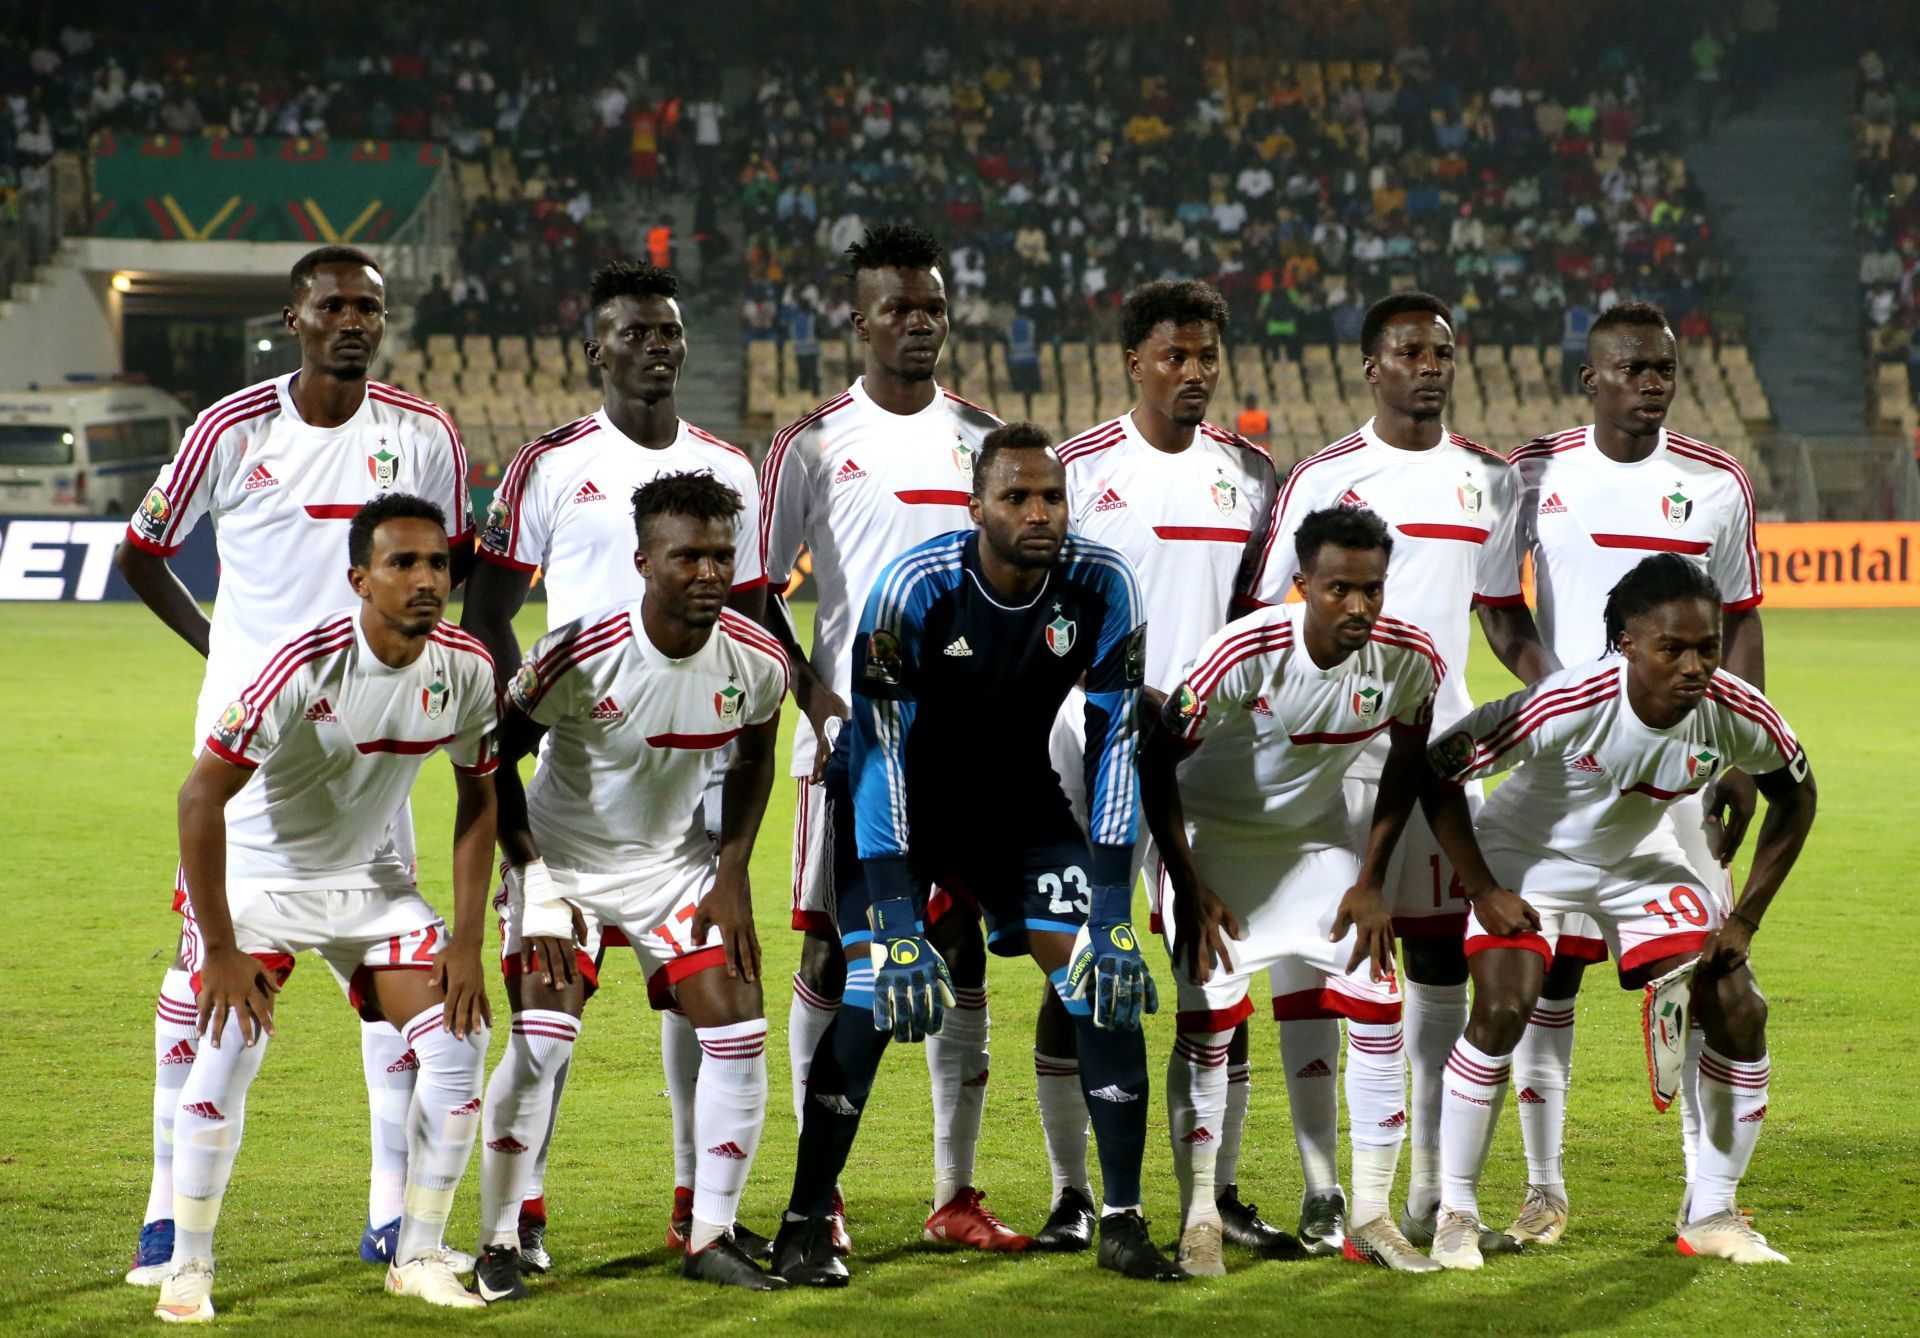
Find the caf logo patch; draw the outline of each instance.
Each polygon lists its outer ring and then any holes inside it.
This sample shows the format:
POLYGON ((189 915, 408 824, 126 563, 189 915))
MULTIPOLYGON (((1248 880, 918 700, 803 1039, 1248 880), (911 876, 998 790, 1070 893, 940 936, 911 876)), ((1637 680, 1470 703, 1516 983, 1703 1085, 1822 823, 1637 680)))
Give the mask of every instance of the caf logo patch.
POLYGON ((135 519, 135 526, 141 537, 153 541, 157 540, 164 532, 172 513, 171 501, 162 488, 156 485, 147 492, 141 503, 135 519))
POLYGON ((864 673, 869 680, 891 685, 899 685, 902 660, 900 643, 894 634, 884 629, 876 629, 868 638, 867 658, 864 673))
POLYGON ((496 495, 489 505, 484 521, 483 544, 504 551, 508 546, 510 535, 510 510, 504 500, 496 495))
POLYGON ((1474 739, 1468 731, 1460 730, 1446 737, 1432 747, 1429 752, 1430 763, 1436 773, 1444 777, 1451 777, 1465 770, 1471 762, 1474 754, 1474 739))
POLYGON ((230 748, 237 746, 250 719, 250 709, 244 701, 236 700, 227 706, 218 720, 213 733, 222 744, 230 748))
POLYGON ((1130 634, 1126 650, 1125 672, 1127 687, 1137 687, 1143 684, 1147 628, 1144 623, 1130 634))
POLYGON ((1177 714, 1190 719, 1198 716, 1202 710, 1202 703, 1188 683, 1182 682, 1175 694, 1174 705, 1177 714))
POLYGON ((535 664, 530 660, 522 666, 513 679, 510 691, 515 700, 523 706, 529 706, 539 694, 540 686, 540 678, 535 664))

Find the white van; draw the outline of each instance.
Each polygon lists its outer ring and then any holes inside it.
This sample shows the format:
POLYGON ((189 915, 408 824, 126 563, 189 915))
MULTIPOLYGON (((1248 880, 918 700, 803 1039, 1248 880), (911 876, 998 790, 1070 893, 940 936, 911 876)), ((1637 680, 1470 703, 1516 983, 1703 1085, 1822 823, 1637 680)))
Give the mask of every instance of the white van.
POLYGON ((131 515, 179 444, 189 416, 174 398, 152 387, 103 383, 0 393, 0 514, 88 514, 121 517, 131 515))

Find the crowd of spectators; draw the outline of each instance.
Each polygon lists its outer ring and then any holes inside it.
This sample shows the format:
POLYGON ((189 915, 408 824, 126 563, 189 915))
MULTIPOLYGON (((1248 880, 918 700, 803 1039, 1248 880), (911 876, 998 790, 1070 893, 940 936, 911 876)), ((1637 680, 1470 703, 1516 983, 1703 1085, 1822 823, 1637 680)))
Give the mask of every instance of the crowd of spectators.
POLYGON ((1523 55, 1491 7, 1470 25, 1442 25, 1367 62, 1290 65, 1285 47, 1210 59, 1193 46, 1125 35, 1029 45, 994 38, 933 40, 914 34, 809 63, 770 62, 759 71, 749 111, 735 118, 748 282, 744 310, 750 334, 772 334, 802 311, 830 332, 845 319, 842 251, 871 222, 908 216, 940 234, 950 250, 949 283, 960 325, 999 330, 1017 314, 1033 317, 1046 337, 1075 337, 1141 282, 1170 274, 1211 277, 1228 296, 1240 336, 1284 346, 1355 339, 1366 303, 1395 288, 1417 285, 1447 297, 1475 338, 1558 344, 1569 308, 1597 312, 1628 296, 1661 302, 1690 337, 1740 337, 1741 323, 1701 200, 1660 116, 1653 80, 1618 43, 1573 67, 1523 55))
POLYGON ((1867 50, 1858 60, 1854 131, 1856 174, 1856 226, 1860 256, 1863 327, 1869 352, 1878 363, 1906 363, 1913 394, 1920 395, 1920 298, 1915 283, 1920 274, 1920 51, 1867 50))

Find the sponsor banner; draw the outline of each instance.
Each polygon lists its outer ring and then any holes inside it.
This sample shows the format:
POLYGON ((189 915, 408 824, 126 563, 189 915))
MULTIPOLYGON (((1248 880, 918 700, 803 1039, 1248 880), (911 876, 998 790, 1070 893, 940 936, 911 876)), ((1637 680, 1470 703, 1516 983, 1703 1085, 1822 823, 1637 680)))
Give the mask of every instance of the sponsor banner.
POLYGON ((1920 524, 1899 522, 1760 523, 1757 532, 1765 608, 1920 607, 1920 524))
MULTIPOLYGON (((112 565, 113 552, 128 530, 125 519, 16 516, 0 516, 0 601, 91 602, 137 598, 112 565)), ((200 525, 168 563, 197 600, 212 600, 218 583, 218 565, 211 525, 200 525)))

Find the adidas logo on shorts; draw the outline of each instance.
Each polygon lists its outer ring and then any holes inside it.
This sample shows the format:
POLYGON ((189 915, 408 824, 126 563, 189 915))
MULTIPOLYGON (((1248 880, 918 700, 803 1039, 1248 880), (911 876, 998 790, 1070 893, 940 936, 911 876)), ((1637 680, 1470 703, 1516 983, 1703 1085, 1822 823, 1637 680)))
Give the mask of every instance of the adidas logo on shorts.
POLYGON ((707 1149, 708 1154, 736 1160, 746 1160, 747 1155, 735 1142, 727 1141, 707 1149))
POLYGON ((1214 1135, 1203 1126, 1196 1128, 1181 1139, 1183 1144, 1196 1146, 1210 1143, 1214 1141, 1214 1135))
POLYGON ((573 504, 579 504, 606 500, 605 494, 595 486, 590 480, 583 483, 579 489, 574 493, 571 500, 573 504))
POLYGON ((1251 714, 1268 718, 1272 718, 1273 712, 1265 696, 1261 695, 1256 697, 1252 702, 1248 703, 1246 708, 1251 714))
POLYGON ((590 716, 595 721, 616 721, 624 718, 624 712, 617 704, 610 694, 593 707, 590 716))
POLYGON ((848 1101, 844 1095, 823 1093, 812 1095, 814 1101, 833 1114, 844 1117, 851 1117, 859 1115, 859 1110, 848 1101))
POLYGON ((307 709, 303 717, 304 722, 319 723, 340 723, 327 698, 323 697, 307 709))
POLYGON ((476 1097, 470 1101, 450 1111, 450 1116, 460 1116, 479 1113, 482 1106, 482 1098, 476 1097))
POLYGON ((1549 495, 1541 504, 1538 511, 1539 515, 1567 514, 1568 509, 1556 493, 1549 495))
POLYGON ((1332 1076, 1332 1070, 1323 1059, 1317 1058, 1298 1070, 1295 1076, 1301 1078, 1326 1078, 1332 1076))
POLYGON ((1106 489, 1097 501, 1094 510, 1098 512, 1107 512, 1127 508, 1128 504, 1112 487, 1106 489))

